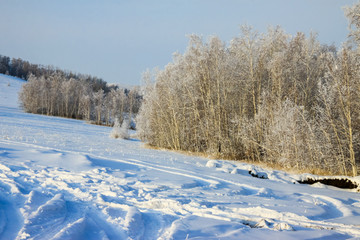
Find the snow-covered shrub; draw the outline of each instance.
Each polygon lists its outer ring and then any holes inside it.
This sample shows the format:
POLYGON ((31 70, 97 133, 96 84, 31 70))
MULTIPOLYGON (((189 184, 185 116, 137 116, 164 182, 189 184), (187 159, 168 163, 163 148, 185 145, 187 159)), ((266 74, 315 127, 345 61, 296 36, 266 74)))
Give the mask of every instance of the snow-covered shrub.
POLYGON ((129 121, 125 120, 124 120, 122 124, 120 125, 119 121, 116 119, 112 130, 110 134, 110 137, 115 138, 128 139, 130 138, 129 131, 129 121))

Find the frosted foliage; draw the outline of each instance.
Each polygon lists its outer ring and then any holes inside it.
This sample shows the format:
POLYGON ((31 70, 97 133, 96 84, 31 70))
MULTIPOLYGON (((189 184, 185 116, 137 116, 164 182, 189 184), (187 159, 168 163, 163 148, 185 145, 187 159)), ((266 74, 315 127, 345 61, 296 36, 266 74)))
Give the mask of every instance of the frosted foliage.
POLYGON ((350 25, 350 35, 353 39, 358 45, 359 47, 360 41, 360 2, 358 2, 358 3, 350 7, 345 8, 345 13, 349 21, 350 25))
POLYGON ((228 46, 216 37, 212 37, 205 41, 199 36, 191 35, 188 47, 184 54, 175 54, 172 62, 152 77, 149 72, 144 75, 144 79, 156 79, 146 89, 142 109, 138 119, 139 136, 151 145, 178 150, 201 152, 218 157, 264 162, 282 167, 304 171, 323 171, 333 174, 337 173, 357 175, 357 169, 359 165, 360 146, 358 142, 360 129, 359 85, 359 53, 346 46, 338 52, 334 46, 321 45, 316 39, 317 35, 312 33, 307 36, 300 32, 292 37, 286 34, 278 27, 269 29, 267 33, 261 34, 249 27, 243 26, 240 35, 232 40, 228 46))
POLYGON ((136 117, 137 137, 144 141, 149 141, 150 143, 155 138, 152 126, 155 126, 151 122, 157 106, 156 103, 156 94, 154 90, 155 88, 153 81, 154 76, 149 70, 144 73, 142 77, 143 83, 142 92, 144 99, 140 108, 139 112, 136 117))
POLYGON ((119 118, 121 123, 125 115, 131 120, 138 112, 142 98, 139 94, 137 86, 130 89, 122 88, 115 86, 103 86, 103 88, 99 89, 85 79, 80 78, 78 79, 70 78, 54 73, 55 74, 37 77, 31 74, 27 83, 23 85, 19 98, 25 111, 32 113, 42 114, 72 118, 83 119, 101 125, 113 125, 115 118, 119 118))
POLYGON ((316 143, 313 138, 311 130, 312 127, 308 121, 308 119, 304 110, 289 100, 285 100, 279 107, 278 106, 271 117, 269 114, 269 109, 264 108, 260 108, 258 116, 260 118, 266 118, 270 119, 268 127, 264 134, 264 142, 263 147, 265 150, 265 160, 272 163, 279 162, 284 168, 290 168, 294 166, 301 169, 305 168, 316 157, 312 155, 316 150, 316 143))
POLYGON ((147 88, 144 94, 144 102, 138 118, 139 136, 151 145, 177 150, 201 152, 217 157, 224 157, 234 159, 245 159, 302 171, 323 171, 333 174, 337 173, 357 175, 359 165, 360 147, 358 142, 360 128, 359 85, 359 53, 346 46, 338 52, 334 46, 321 45, 316 38, 316 34, 312 33, 308 36, 300 32, 291 38, 278 27, 269 29, 267 33, 261 34, 245 25, 240 35, 232 40, 228 46, 215 36, 204 42, 200 36, 190 35, 189 45, 184 54, 175 54, 172 62, 152 76, 149 72, 144 75, 144 80, 155 79, 147 88), (330 95, 323 97, 324 85, 330 95))
POLYGON ((119 121, 116 119, 112 130, 110 134, 110 137, 115 138, 128 139, 130 138, 129 131, 129 127, 130 125, 128 120, 124 120, 122 124, 120 125, 119 121))

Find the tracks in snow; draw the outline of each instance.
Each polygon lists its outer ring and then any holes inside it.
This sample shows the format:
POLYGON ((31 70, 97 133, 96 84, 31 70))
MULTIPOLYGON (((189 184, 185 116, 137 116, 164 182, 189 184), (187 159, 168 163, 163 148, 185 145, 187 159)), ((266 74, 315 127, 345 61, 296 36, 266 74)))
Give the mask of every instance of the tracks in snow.
MULTIPOLYGON (((44 168, 38 173, 39 181, 34 179, 29 183, 32 173, 26 176, 26 171, 23 172, 23 179, 12 177, 14 181, 9 187, 11 192, 28 195, 29 203, 24 207, 30 211, 24 214, 26 222, 20 233, 25 235, 29 233, 33 236, 40 232, 39 227, 42 223, 46 223, 54 229, 57 225, 59 230, 54 236, 61 238, 74 235, 79 229, 83 230, 82 234, 86 234, 84 229, 96 229, 96 236, 109 238, 113 236, 126 235, 135 239, 144 237, 146 232, 158 232, 165 227, 170 225, 174 218, 191 215, 223 221, 233 221, 246 224, 254 225, 265 218, 278 223, 286 223, 296 226, 315 229, 326 229, 346 233, 350 232, 356 236, 360 236, 360 226, 350 225, 320 220, 341 217, 351 214, 350 210, 339 200, 324 195, 310 195, 322 202, 322 207, 332 214, 325 216, 319 216, 312 219, 292 212, 280 212, 265 206, 222 206, 217 202, 205 201, 206 197, 211 197, 218 191, 235 197, 247 197, 255 199, 271 199, 272 195, 271 190, 225 179, 208 174, 204 174, 191 170, 161 165, 132 158, 117 158, 103 157, 92 154, 48 148, 32 144, 1 140, 0 144, 26 147, 52 157, 66 158, 66 155, 85 159, 95 166, 103 167, 96 170, 81 171, 75 174, 67 170, 56 168, 44 168), (152 179, 139 179, 140 175, 150 170, 161 172, 171 176, 177 176, 183 179, 184 183, 174 190, 164 185, 157 185, 152 183, 152 179), (96 221, 89 219, 89 211, 84 209, 76 214, 66 208, 72 204, 68 199, 70 195, 81 201, 94 202, 102 208, 101 213, 104 216, 96 221), (25 184, 32 186, 43 181, 42 187, 55 193, 57 189, 69 195, 55 195, 43 204, 39 202, 34 192, 27 193, 21 189, 30 189, 25 184), (187 201, 186 198, 192 197, 186 192, 192 189, 197 189, 206 195, 202 198, 198 198, 187 201), (108 222, 122 226, 126 231, 117 230, 107 224, 99 224, 106 217, 108 222), (176 198, 172 197, 168 198, 169 192, 174 194, 182 192, 189 195, 176 198), (144 208, 163 212, 164 218, 149 211, 143 212, 144 208), (33 207, 33 213, 29 214, 33 203, 39 203, 39 206, 33 207), (157 223, 150 227, 147 223, 155 221, 157 223), (48 222, 44 216, 53 216, 48 222), (119 170, 114 176, 115 169, 119 170)), ((8 167, 3 166, 3 172, 12 171, 8 167)), ((3 228, 2 234, 8 234, 8 230, 3 228)), ((94 211, 90 211, 90 215, 95 215, 94 211)), ((8 214, 9 218, 17 216, 8 214)), ((43 195, 39 199, 46 199, 43 195)))

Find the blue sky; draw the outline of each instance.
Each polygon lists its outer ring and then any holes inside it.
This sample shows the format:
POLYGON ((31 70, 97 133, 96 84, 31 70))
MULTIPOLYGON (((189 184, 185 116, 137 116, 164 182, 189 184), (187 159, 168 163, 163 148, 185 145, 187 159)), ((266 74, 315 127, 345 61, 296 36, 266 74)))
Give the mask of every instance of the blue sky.
POLYGON ((89 74, 99 77, 110 83, 118 83, 124 85, 136 85, 140 84, 141 75, 147 68, 151 69, 155 67, 162 68, 172 60, 172 54, 177 51, 184 52, 188 41, 186 35, 194 33, 201 35, 206 39, 209 35, 218 35, 223 41, 228 42, 240 33, 239 26, 243 24, 251 25, 260 32, 265 32, 268 26, 280 25, 286 32, 293 35, 298 31, 308 33, 313 30, 318 33, 320 42, 340 46, 346 39, 348 33, 347 26, 347 20, 344 16, 342 6, 355 4, 358 0, 150 0, 10 0, 0 0, 0 54, 12 57, 19 57, 30 62, 46 65, 53 65, 60 68, 80 73, 89 74))

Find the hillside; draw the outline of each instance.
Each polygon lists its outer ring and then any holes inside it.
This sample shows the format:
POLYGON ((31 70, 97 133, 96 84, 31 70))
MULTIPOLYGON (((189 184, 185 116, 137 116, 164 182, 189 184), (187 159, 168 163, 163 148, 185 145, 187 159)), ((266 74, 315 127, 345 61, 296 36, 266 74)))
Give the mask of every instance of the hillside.
MULTIPOLYGON (((298 180, 304 179, 310 175, 294 175, 279 171, 269 170, 240 162, 216 160, 186 156, 172 152, 148 149, 138 139, 122 140, 109 138, 111 128, 87 124, 83 121, 29 114, 23 112, 18 106, 17 95, 23 81, 0 74, 0 239, 339 239, 360 238, 360 195, 357 189, 345 190, 317 183, 312 185, 298 184, 298 180), (263 178, 256 178, 251 175, 256 175, 263 178)), ((359 182, 359 177, 352 180, 359 182)))

